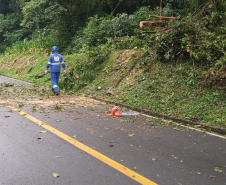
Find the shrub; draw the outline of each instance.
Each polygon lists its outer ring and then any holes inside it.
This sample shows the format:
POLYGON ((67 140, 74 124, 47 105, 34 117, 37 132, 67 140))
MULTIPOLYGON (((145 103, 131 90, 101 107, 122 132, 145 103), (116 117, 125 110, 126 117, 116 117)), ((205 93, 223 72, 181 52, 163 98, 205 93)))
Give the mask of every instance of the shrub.
POLYGON ((156 34, 155 41, 157 48, 157 53, 159 57, 162 61, 175 61, 184 56, 190 57, 194 62, 198 63, 207 64, 206 67, 213 65, 217 62, 222 62, 226 55, 225 51, 226 49, 226 37, 222 34, 226 32, 225 21, 226 15, 222 12, 213 12, 213 6, 209 5, 205 7, 205 12, 201 15, 199 14, 193 17, 191 16, 184 17, 182 21, 176 20, 170 21, 170 27, 172 30, 168 32, 160 31, 156 34))
MULTIPOLYGON (((109 40, 110 39, 128 36, 135 36, 138 34, 136 33, 135 28, 139 26, 139 22, 145 19, 145 20, 148 19, 148 16, 150 12, 150 7, 142 7, 132 15, 129 15, 125 13, 119 14, 114 17, 115 16, 109 15, 108 15, 104 17, 98 17, 97 15, 93 17, 90 17, 86 27, 77 32, 77 34, 73 37, 71 45, 72 46, 67 48, 67 53, 74 52, 79 52, 81 48, 88 47, 98 46, 100 45, 108 42, 109 40)), ((130 42, 129 40, 128 43, 130 42)))

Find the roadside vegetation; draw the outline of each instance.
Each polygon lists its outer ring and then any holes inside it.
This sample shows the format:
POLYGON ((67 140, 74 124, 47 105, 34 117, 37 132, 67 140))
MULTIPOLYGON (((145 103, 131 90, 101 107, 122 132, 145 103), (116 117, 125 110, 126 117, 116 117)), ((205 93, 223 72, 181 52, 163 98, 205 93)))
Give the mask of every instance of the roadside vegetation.
MULTIPOLYGON (((82 16, 81 20, 77 20, 72 13, 76 7, 66 3, 63 5, 57 1, 49 6, 50 0, 44 0, 37 2, 32 0, 27 2, 21 1, 17 10, 21 18, 17 27, 12 34, 15 39, 9 42, 5 31, 0 33, 2 54, 0 61, 0 73, 6 75, 44 85, 50 90, 49 74, 39 79, 36 75, 44 71, 52 45, 58 45, 67 65, 67 75, 61 75, 60 84, 61 93, 97 97, 127 104, 135 107, 148 109, 166 115, 187 119, 202 124, 221 126, 226 126, 226 36, 226 13, 226 2, 220 0, 198 1, 163 1, 162 16, 175 17, 177 19, 169 21, 168 27, 162 28, 144 28, 143 31, 156 31, 156 33, 141 33, 139 26, 140 21, 150 20, 149 15, 159 15, 160 10, 159 3, 155 4, 148 1, 135 5, 131 0, 126 4, 114 1, 112 7, 119 7, 108 12, 102 7, 91 6, 88 13, 80 12, 82 16), (74 17, 74 23, 69 25, 68 16, 74 17), (53 6, 59 11, 54 14, 50 11, 53 6), (49 12, 47 17, 41 16, 43 10, 49 12), (61 28, 54 29, 55 24, 62 24, 61 28), (57 22, 51 21, 53 18, 57 18, 57 22), (128 12, 124 10, 129 7, 128 12)), ((10 20, 11 12, 1 18, 6 22, 10 20)), ((7 27, 1 22, 0 27, 7 27)), ((82 3, 76 6, 87 6, 82 3)), ((44 97, 44 91, 39 94, 44 97)), ((110 7, 110 3, 105 5, 110 7)))

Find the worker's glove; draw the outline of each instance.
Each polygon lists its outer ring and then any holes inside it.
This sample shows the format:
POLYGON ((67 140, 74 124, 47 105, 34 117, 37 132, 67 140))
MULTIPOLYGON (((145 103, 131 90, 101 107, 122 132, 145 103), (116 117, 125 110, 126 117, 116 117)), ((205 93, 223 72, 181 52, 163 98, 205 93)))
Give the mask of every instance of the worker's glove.
POLYGON ((65 76, 66 74, 66 70, 64 68, 63 72, 65 76))
POLYGON ((45 74, 49 73, 48 72, 47 68, 45 71, 45 74))

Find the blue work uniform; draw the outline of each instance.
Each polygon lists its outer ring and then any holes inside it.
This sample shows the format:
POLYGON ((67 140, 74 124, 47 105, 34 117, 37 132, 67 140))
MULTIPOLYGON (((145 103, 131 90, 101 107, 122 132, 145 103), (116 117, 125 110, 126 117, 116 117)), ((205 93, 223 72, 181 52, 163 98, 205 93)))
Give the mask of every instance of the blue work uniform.
POLYGON ((48 68, 50 67, 51 80, 53 92, 59 92, 59 88, 58 85, 60 74, 61 66, 61 64, 63 68, 65 68, 65 64, 63 58, 63 56, 58 53, 53 53, 49 58, 49 59, 48 63, 46 67, 48 68))

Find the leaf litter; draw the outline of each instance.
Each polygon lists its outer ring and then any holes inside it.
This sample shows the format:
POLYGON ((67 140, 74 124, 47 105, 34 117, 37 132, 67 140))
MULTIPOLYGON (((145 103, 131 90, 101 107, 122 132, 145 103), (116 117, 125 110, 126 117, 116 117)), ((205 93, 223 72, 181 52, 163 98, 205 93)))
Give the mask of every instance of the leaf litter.
MULTIPOLYGON (((40 86, 37 90, 37 87, 34 87, 30 85, 21 87, 22 86, 18 85, 13 85, 13 90, 11 86, 8 88, 3 88, 0 98, 7 100, 8 103, 18 107, 20 108, 25 106, 36 105, 43 108, 44 109, 45 107, 54 108, 57 103, 58 107, 66 107, 71 106, 69 107, 76 105, 76 107, 81 107, 88 106, 88 107, 100 105, 106 105, 106 103, 105 103, 85 97, 83 97, 72 95, 55 96, 53 93, 51 96, 51 90, 50 88, 48 92, 48 87, 40 86), (40 92, 44 91, 43 90, 43 89, 47 92, 43 94, 45 95, 40 96, 40 92), (21 95, 21 88, 23 89, 23 95, 21 95)), ((36 112, 38 107, 34 106, 32 110, 36 112)))
POLYGON ((214 170, 218 172, 223 173, 223 171, 221 167, 215 167, 214 170))
POLYGON ((40 131, 40 133, 46 133, 48 131, 40 131))
POLYGON ((57 173, 53 173, 53 177, 58 177, 61 176, 57 173))

